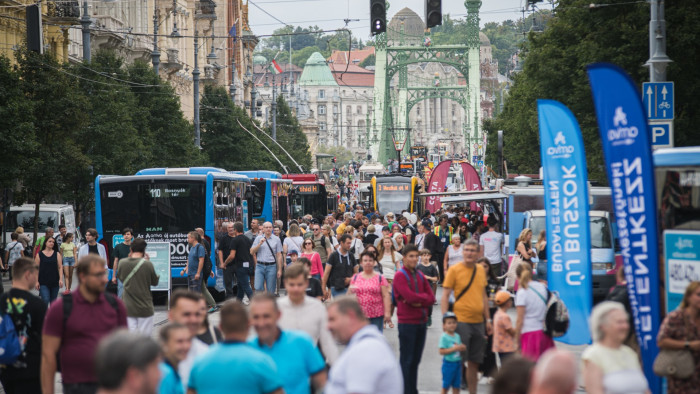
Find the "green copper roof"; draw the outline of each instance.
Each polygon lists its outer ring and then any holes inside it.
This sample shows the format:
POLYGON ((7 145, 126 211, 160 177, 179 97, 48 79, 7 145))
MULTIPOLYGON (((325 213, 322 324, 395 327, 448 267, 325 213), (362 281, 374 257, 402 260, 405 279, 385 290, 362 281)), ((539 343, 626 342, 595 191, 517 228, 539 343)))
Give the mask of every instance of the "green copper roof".
POLYGON ((306 62, 301 76, 298 82, 300 85, 309 86, 339 86, 334 78, 330 69, 326 62, 325 58, 318 52, 314 52, 306 62))
POLYGON ((265 64, 268 62, 266 58, 264 56, 260 55, 255 55, 253 58, 253 63, 256 64, 265 64))

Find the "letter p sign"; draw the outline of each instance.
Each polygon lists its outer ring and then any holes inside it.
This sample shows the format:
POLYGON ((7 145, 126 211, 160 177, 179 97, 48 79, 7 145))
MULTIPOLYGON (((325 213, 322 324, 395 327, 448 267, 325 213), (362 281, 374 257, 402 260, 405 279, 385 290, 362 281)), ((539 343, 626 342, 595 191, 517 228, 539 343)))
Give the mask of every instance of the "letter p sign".
POLYGON ((649 122, 649 128, 652 139, 652 146, 654 149, 663 148, 669 148, 674 146, 673 141, 673 125, 672 121, 659 121, 655 122, 649 122))

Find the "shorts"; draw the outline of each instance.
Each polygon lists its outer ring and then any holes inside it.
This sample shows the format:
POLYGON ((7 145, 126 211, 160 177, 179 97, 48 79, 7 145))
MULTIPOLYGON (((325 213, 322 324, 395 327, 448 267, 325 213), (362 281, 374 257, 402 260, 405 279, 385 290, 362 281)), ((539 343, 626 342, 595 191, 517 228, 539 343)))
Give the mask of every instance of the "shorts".
POLYGON ((73 257, 64 257, 62 260, 63 266, 71 267, 75 266, 75 258, 73 257))
POLYGON ((456 331, 460 336, 462 343, 466 345, 467 350, 461 353, 462 359, 466 361, 470 361, 479 364, 483 362, 484 355, 487 343, 487 339, 486 337, 484 323, 468 323, 458 322, 456 331))
POLYGON ((460 388, 461 384, 461 361, 448 361, 443 358, 442 369, 442 389, 456 388, 460 388))

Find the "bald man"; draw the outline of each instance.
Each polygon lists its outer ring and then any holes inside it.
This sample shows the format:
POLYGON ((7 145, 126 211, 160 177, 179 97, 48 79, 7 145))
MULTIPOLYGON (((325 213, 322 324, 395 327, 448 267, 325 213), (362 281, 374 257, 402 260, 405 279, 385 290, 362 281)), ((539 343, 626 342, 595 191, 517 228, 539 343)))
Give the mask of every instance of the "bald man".
POLYGON ((576 391, 578 384, 578 368, 577 363, 573 355, 569 352, 563 350, 551 349, 543 354, 540 358, 534 370, 532 378, 530 394, 570 394, 576 391))

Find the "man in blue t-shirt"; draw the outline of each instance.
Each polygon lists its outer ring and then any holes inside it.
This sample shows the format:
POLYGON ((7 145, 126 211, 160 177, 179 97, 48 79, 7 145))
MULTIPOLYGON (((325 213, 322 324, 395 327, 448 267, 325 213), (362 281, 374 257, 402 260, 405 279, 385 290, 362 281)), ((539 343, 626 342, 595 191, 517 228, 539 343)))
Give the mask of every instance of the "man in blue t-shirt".
POLYGON ((270 356, 274 360, 286 394, 308 394, 311 390, 311 383, 316 390, 324 388, 327 378, 324 359, 308 334, 300 331, 284 331, 279 328, 278 323, 281 315, 277 305, 275 296, 267 292, 255 295, 250 305, 250 314, 257 336, 249 341, 250 345, 270 356))
POLYGON ((188 280, 188 289, 201 294, 202 280, 201 274, 204 266, 204 260, 206 255, 206 251, 203 245, 198 242, 199 236, 195 230, 188 233, 187 240, 190 247, 187 265, 181 274, 186 273, 188 280))
POLYGON ((190 374, 188 384, 188 394, 216 394, 234 391, 238 394, 283 394, 283 387, 276 364, 271 357, 247 344, 246 341, 250 327, 247 311, 242 304, 233 300, 225 302, 220 311, 220 328, 224 336, 224 341, 211 347, 208 352, 196 359, 190 374))

